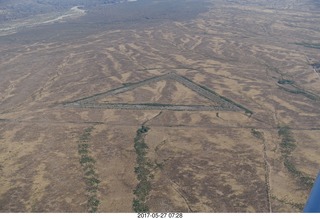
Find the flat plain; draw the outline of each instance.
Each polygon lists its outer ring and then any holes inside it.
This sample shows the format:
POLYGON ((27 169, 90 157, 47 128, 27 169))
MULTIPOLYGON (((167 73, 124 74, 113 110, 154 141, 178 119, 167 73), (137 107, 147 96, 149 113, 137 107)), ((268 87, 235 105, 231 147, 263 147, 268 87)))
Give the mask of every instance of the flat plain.
POLYGON ((27 28, 7 30, 3 27, 0 38, 0 212, 247 212, 301 212, 320 167, 320 75, 318 67, 320 63, 320 14, 318 1, 300 0, 266 1, 177 0, 140 0, 81 9, 81 13, 52 23, 44 21, 62 13, 41 16, 42 25, 29 17, 27 28), (113 108, 101 106, 118 105, 113 108), (173 79, 165 75, 176 75, 173 79))

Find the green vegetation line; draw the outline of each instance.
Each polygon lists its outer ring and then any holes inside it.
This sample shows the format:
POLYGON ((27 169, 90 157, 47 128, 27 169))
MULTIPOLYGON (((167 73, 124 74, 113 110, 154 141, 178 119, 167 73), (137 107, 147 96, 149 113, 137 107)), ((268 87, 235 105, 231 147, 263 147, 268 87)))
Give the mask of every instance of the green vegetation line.
POLYGON ((134 140, 134 146, 137 156, 136 160, 137 164, 134 170, 137 176, 137 178, 139 182, 134 191, 134 195, 136 196, 133 201, 133 210, 136 212, 149 212, 149 208, 146 203, 146 199, 151 189, 151 184, 150 180, 152 177, 151 170, 153 166, 147 157, 146 158, 148 146, 147 145, 144 141, 145 133, 147 133, 149 129, 148 127, 143 126, 137 130, 137 132, 136 136, 134 140))
POLYGON ((314 181, 314 179, 306 175, 297 169, 291 159, 291 155, 292 153, 295 149, 297 147, 296 142, 289 127, 287 126, 279 126, 278 129, 278 134, 281 138, 280 147, 281 154, 284 161, 284 165, 287 169, 294 177, 298 179, 299 183, 303 186, 307 187, 308 189, 312 188, 314 181))
POLYGON ((273 195, 271 195, 271 199, 272 197, 273 199, 278 201, 284 204, 289 205, 296 208, 297 208, 301 213, 303 209, 305 204, 301 203, 297 203, 292 201, 290 201, 286 199, 281 199, 273 195))
POLYGON ((96 162, 92 156, 90 156, 90 146, 89 142, 91 137, 91 133, 93 129, 93 127, 88 127, 90 128, 85 129, 84 133, 80 136, 78 146, 78 153, 80 157, 79 161, 81 166, 83 170, 86 187, 87 197, 88 195, 87 206, 88 212, 95 213, 98 209, 98 205, 99 207, 100 202, 97 197, 98 188, 100 181, 97 174, 95 170, 95 162, 96 162))
POLYGON ((312 43, 303 42, 299 43, 294 43, 294 44, 302 46, 309 48, 320 49, 320 43, 312 43))

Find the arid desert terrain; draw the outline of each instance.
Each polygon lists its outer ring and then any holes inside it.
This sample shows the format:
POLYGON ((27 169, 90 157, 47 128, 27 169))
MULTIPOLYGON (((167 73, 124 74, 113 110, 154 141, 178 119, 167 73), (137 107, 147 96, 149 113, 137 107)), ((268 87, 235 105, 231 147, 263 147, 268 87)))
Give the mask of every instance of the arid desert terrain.
POLYGON ((93 1, 27 0, 24 5, 15 0, 0 2, 0 212, 253 212, 302 212, 320 166, 320 2, 311 0, 179 0, 93 1))

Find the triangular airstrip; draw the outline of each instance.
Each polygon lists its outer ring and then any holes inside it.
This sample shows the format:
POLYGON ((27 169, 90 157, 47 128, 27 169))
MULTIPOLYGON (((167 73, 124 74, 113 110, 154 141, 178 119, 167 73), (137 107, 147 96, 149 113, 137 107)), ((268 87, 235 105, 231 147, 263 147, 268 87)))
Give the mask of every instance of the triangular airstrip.
POLYGON ((184 77, 174 73, 169 73, 164 75, 153 77, 143 81, 127 84, 121 87, 87 97, 75 100, 64 104, 64 106, 86 108, 124 109, 145 110, 165 110, 188 111, 241 111, 241 106, 219 95, 207 88, 199 85, 184 77))

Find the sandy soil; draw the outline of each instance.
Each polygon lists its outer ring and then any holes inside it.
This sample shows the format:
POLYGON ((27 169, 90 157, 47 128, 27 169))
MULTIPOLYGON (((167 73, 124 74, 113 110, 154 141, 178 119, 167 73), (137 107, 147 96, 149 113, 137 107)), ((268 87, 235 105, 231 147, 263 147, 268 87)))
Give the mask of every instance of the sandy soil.
MULTIPOLYGON (((100 23, 103 10, 80 18, 74 23, 54 24, 22 31, 10 36, 0 38, 0 182, 0 212, 88 212, 89 189, 86 183, 86 177, 80 162, 79 143, 87 128, 94 127, 87 142, 99 182, 97 196, 99 201, 98 212, 132 212, 134 194, 138 181, 135 169, 137 165, 137 155, 134 147, 137 130, 143 125, 150 128, 145 135, 145 143, 149 146, 146 155, 151 164, 161 166, 152 170, 151 188, 145 202, 152 212, 301 212, 311 188, 304 186, 285 166, 278 133, 278 126, 290 126, 296 147, 289 157, 295 168, 306 176, 314 178, 319 170, 320 160, 320 133, 319 106, 320 80, 306 59, 320 60, 319 50, 295 44, 304 42, 319 43, 320 33, 315 29, 320 20, 315 8, 297 1, 240 1, 225 2, 211 0, 207 11, 184 19, 180 19, 192 9, 182 12, 178 10, 179 19, 169 13, 168 19, 153 18, 149 13, 144 18, 132 12, 112 24, 100 23), (229 99, 254 112, 193 111, 94 109, 64 107, 63 103, 91 96, 154 77, 163 75, 174 72, 229 99), (293 93, 280 88, 278 81, 282 79, 292 80, 299 92, 293 93), (135 17, 136 23, 129 22, 135 17)), ((105 102, 192 104, 208 104, 207 100, 175 81, 164 80, 99 100, 105 102)), ((124 6, 115 6, 113 14, 124 10, 124 6)), ((131 7, 138 7, 139 1, 130 3, 131 7)))

